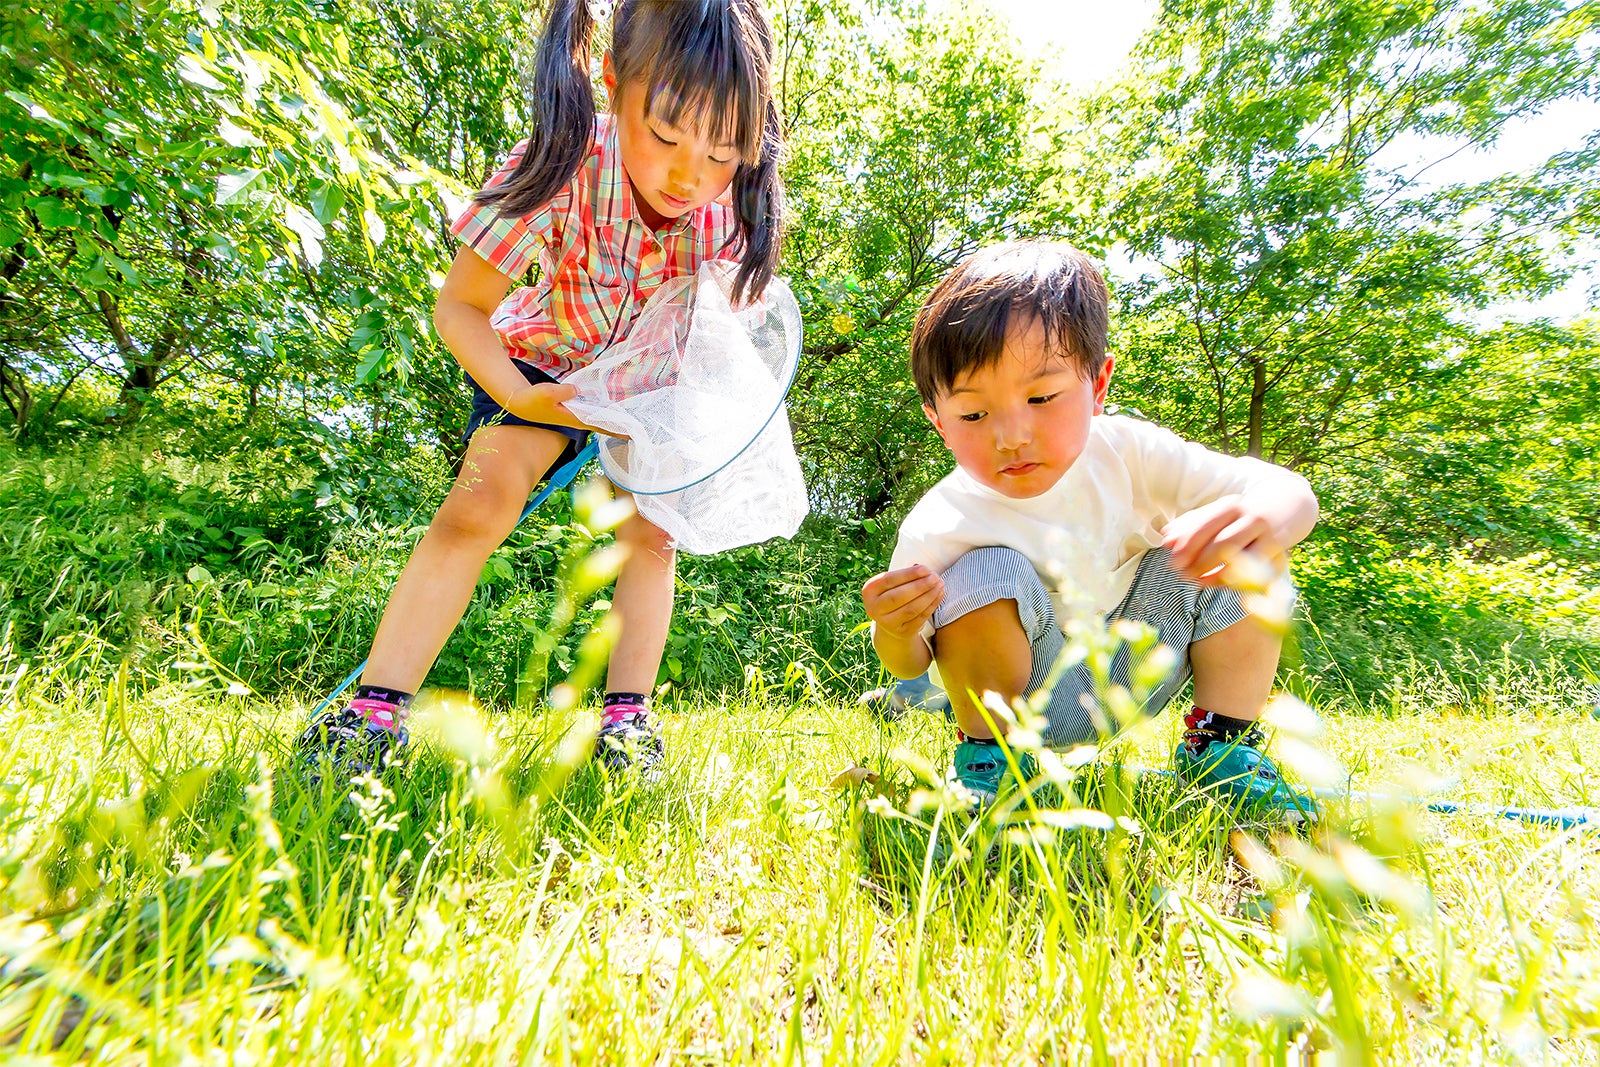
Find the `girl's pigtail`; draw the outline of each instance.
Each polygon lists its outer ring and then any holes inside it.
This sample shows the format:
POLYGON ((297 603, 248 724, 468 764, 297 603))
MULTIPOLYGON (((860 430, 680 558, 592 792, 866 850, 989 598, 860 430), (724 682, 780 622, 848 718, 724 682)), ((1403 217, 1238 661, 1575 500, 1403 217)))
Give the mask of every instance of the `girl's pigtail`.
POLYGON ((547 203, 570 182, 593 144, 596 107, 590 76, 591 46, 594 24, 587 0, 551 0, 549 13, 537 47, 532 106, 533 130, 519 163, 503 184, 477 193, 476 200, 496 207, 501 216, 514 217, 530 214, 547 203))
POLYGON ((760 159, 757 164, 740 168, 733 182, 734 204, 738 222, 737 240, 743 243, 743 251, 732 294, 736 303, 760 297, 776 272, 781 251, 785 205, 785 192, 780 170, 784 139, 776 101, 768 98, 760 159))

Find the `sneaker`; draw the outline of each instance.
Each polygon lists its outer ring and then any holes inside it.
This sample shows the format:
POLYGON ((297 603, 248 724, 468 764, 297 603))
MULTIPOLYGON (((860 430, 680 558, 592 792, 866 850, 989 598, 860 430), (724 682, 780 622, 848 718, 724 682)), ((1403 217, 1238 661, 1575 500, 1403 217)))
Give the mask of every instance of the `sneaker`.
POLYGON ((859 696, 857 702, 883 721, 899 721, 910 711, 919 711, 943 716, 948 721, 953 721, 950 702, 946 693, 932 682, 927 673, 917 678, 895 681, 891 686, 867 691, 859 696))
POLYGON ((340 711, 326 711, 307 726, 294 745, 297 756, 312 783, 319 781, 325 768, 350 779, 365 774, 380 773, 401 759, 410 742, 408 730, 391 731, 370 722, 358 711, 348 707, 340 711))
POLYGON ((1210 740, 1193 749, 1187 741, 1179 744, 1174 755, 1175 771, 1180 781, 1212 794, 1251 815, 1294 823, 1315 821, 1320 811, 1312 794, 1285 781, 1273 761, 1260 750, 1265 740, 1260 732, 1252 729, 1232 740, 1210 740))
POLYGON ((664 757, 664 745, 648 712, 641 709, 610 716, 603 722, 595 743, 595 758, 608 772, 621 773, 634 766, 642 777, 653 779, 660 773, 660 765, 664 757))
MULTIPOLYGON (((956 747, 950 778, 965 787, 977 799, 977 806, 984 807, 998 799, 1003 784, 1012 781, 1011 768, 1004 750, 997 742, 962 739, 956 747)), ((1032 756, 1013 750, 1012 756, 1025 779, 1031 780, 1037 773, 1032 756)))
POLYGON ((876 718, 884 722, 896 722, 904 718, 908 709, 907 701, 889 687, 880 687, 861 693, 857 699, 858 706, 864 707, 876 718))

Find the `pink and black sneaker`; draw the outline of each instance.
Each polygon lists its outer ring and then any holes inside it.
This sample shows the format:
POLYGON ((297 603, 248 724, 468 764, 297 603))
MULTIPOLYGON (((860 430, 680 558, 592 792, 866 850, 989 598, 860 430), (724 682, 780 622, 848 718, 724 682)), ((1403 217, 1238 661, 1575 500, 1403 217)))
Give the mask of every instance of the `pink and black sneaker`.
POLYGON ((652 780, 659 776, 664 755, 664 745, 643 697, 634 694, 608 696, 599 733, 595 745, 595 759, 609 772, 620 773, 634 767, 642 777, 652 780))
POLYGON ((404 725, 409 699, 397 700, 356 696, 343 709, 326 711, 311 722, 296 741, 295 748, 297 759, 312 782, 320 781, 328 771, 346 780, 367 774, 379 774, 401 760, 411 740, 404 725))

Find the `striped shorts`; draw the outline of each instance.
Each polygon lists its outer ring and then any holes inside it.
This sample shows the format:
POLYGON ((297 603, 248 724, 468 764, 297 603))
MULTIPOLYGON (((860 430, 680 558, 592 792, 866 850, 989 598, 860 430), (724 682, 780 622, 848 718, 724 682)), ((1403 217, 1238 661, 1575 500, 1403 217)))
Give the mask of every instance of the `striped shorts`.
MULTIPOLYGON (((1146 623, 1158 631, 1160 641, 1177 653, 1177 662, 1170 676, 1151 693, 1142 710, 1149 716, 1161 712, 1191 675, 1188 650, 1193 643, 1243 620, 1247 614, 1237 594, 1230 589, 1200 587, 1174 572, 1166 549, 1152 549, 1142 559, 1128 593, 1106 620, 1129 619, 1146 623)), ((932 620, 936 630, 972 611, 1000 600, 1014 600, 1032 651, 1032 672, 1026 692, 1031 694, 1042 688, 1066 642, 1046 589, 1028 559, 1012 548, 988 547, 970 551, 944 572, 945 595, 932 620)), ((1089 668, 1081 663, 1069 669, 1057 683, 1047 709, 1046 743, 1053 747, 1068 747, 1098 740, 1109 721, 1095 699, 1095 686, 1089 668)), ((1128 685, 1130 662, 1127 648, 1116 653, 1109 672, 1113 684, 1128 685)))

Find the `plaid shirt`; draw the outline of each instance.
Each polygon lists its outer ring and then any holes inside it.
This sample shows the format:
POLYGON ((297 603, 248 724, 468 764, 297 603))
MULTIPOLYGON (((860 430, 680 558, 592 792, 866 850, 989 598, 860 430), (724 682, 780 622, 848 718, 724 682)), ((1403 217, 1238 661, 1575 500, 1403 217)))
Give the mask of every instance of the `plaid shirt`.
MULTIPOLYGON (((509 357, 526 361, 558 378, 592 361, 603 349, 624 337, 647 300, 666 280, 694 273, 705 259, 738 259, 738 243, 725 247, 736 231, 736 217, 731 207, 714 202, 675 218, 665 231, 653 231, 640 220, 618 150, 615 123, 610 115, 597 116, 593 148, 569 184, 545 206, 522 218, 501 217, 494 207, 472 202, 455 221, 451 231, 495 268, 514 279, 523 277, 537 259, 542 274, 537 284, 513 290, 492 314, 490 323, 505 341, 509 357)), ((507 180, 528 145, 523 141, 485 187, 494 187, 507 180)))

